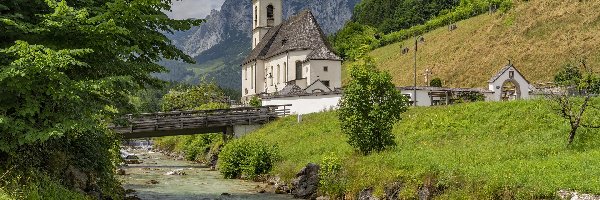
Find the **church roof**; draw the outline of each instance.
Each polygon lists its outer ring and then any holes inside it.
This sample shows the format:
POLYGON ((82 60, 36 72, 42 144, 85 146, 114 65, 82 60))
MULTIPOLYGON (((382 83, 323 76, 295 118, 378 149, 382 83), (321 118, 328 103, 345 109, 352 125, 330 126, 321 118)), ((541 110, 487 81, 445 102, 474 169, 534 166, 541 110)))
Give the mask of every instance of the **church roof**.
POLYGON ((499 79, 504 73, 510 69, 514 69, 521 77, 523 77, 528 84, 529 82, 515 66, 511 63, 510 63, 504 67, 495 75, 488 81, 488 83, 492 83, 499 79))
POLYGON ((308 55, 307 60, 341 60, 341 58, 334 53, 318 23, 310 10, 304 10, 281 24, 270 29, 261 40, 244 61, 244 64, 260 59, 267 59, 282 53, 297 50, 312 50, 312 52, 308 55))

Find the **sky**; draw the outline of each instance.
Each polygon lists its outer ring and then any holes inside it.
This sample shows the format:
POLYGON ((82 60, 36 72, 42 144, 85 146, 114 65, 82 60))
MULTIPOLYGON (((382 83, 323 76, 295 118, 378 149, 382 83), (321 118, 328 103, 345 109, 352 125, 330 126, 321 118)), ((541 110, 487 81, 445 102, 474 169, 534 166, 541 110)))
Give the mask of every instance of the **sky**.
POLYGON ((174 0, 172 7, 172 12, 167 12, 167 14, 170 18, 179 19, 183 19, 194 18, 203 19, 209 14, 212 9, 219 10, 221 6, 225 0, 174 0))

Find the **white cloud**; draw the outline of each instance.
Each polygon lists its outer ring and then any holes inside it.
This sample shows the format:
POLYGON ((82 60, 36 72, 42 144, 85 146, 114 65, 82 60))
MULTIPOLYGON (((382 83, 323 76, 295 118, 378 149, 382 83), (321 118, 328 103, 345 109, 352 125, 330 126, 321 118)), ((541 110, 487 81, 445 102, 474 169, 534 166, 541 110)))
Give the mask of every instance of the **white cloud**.
POLYGON ((182 19, 195 18, 202 19, 209 15, 211 10, 216 9, 214 10, 219 10, 225 0, 174 0, 172 7, 172 12, 165 12, 171 18, 178 19, 182 19))

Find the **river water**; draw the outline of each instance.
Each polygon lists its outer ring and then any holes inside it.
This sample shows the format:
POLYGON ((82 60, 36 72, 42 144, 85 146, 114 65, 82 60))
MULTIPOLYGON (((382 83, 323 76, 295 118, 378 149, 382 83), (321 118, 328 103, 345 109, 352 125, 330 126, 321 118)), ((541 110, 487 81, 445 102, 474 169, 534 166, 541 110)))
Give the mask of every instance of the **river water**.
POLYGON ((130 164, 121 168, 125 170, 126 175, 120 176, 125 189, 130 189, 136 191, 127 195, 130 196, 136 196, 141 199, 146 200, 170 200, 189 199, 210 200, 214 199, 231 200, 243 199, 258 200, 266 200, 293 199, 288 195, 283 195, 267 193, 258 193, 265 184, 248 181, 240 180, 223 179, 218 171, 213 171, 199 164, 187 161, 173 159, 160 153, 139 149, 135 150, 129 149, 126 153, 132 153, 138 156, 142 162, 141 164, 130 164), (186 173, 184 175, 166 175, 174 171, 186 173))

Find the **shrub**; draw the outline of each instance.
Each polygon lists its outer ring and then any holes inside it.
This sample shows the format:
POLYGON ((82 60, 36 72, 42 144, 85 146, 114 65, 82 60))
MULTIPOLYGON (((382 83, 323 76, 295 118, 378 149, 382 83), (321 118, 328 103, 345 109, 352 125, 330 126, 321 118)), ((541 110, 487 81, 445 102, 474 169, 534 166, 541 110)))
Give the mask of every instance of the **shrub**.
POLYGON ((391 81, 391 77, 389 73, 385 72, 379 72, 376 68, 371 58, 366 57, 355 63, 350 68, 350 75, 352 80, 346 87, 340 103, 339 116, 342 132, 349 136, 348 143, 359 151, 364 154, 368 154, 374 151, 381 151, 390 146, 395 146, 394 137, 391 131, 394 125, 400 118, 401 113, 407 111, 407 99, 400 92, 391 81))
POLYGON ((208 153, 213 143, 221 139, 220 134, 204 134, 200 135, 192 136, 185 146, 183 152, 185 155, 186 160, 193 161, 198 161, 203 162, 206 154, 208 153))
POLYGON ((343 198, 347 182, 346 178, 343 173, 342 164, 341 160, 332 152, 329 156, 325 156, 322 161, 319 176, 320 176, 319 185, 319 190, 323 193, 337 199, 338 198, 343 198))
POLYGON ((262 102, 260 98, 258 96, 254 96, 250 99, 249 104, 250 106, 254 107, 258 107, 262 106, 262 102))
POLYGON ((250 178, 254 178, 260 175, 270 172, 275 162, 279 159, 278 150, 276 146, 269 146, 258 142, 245 140, 235 140, 225 145, 219 155, 219 169, 222 175, 226 178, 239 178, 243 176, 246 176, 250 178))
POLYGON ((443 87, 442 82, 440 78, 435 78, 430 81, 430 86, 433 87, 443 87))

